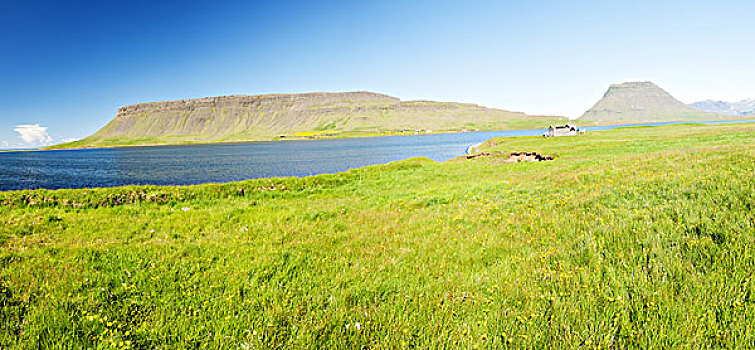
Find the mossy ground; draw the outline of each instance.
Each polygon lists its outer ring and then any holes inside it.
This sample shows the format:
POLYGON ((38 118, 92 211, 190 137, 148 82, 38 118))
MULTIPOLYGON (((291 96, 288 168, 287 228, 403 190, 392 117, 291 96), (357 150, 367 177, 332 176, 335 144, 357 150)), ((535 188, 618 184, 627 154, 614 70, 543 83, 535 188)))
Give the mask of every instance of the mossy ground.
POLYGON ((489 159, 440 163, 418 159, 305 178, 263 179, 228 184, 181 187, 126 187, 106 189, 0 192, 0 347, 11 348, 418 348, 744 348, 755 346, 755 299, 752 272, 755 268, 755 124, 706 126, 693 125, 619 129, 582 136, 546 139, 535 137, 493 139, 481 147, 493 151, 533 151, 558 156, 555 161, 505 164, 489 159))

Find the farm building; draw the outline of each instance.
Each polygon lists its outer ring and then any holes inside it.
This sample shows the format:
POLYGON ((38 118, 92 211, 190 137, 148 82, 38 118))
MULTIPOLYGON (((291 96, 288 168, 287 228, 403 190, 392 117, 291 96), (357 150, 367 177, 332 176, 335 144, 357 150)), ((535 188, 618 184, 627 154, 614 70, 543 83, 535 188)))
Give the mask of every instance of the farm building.
POLYGON ((584 130, 580 130, 577 126, 571 125, 567 123, 566 125, 562 126, 549 126, 547 130, 543 135, 544 137, 567 136, 575 136, 579 133, 584 133, 584 130))

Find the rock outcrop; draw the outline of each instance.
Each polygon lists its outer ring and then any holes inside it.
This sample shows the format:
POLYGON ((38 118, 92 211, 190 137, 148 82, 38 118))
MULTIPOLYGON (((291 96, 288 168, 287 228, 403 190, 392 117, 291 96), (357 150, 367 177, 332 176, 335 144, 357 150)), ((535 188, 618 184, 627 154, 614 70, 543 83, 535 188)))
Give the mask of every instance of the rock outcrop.
POLYGON ((458 160, 468 160, 486 158, 491 158, 498 162, 508 163, 529 162, 550 161, 556 158, 553 156, 540 154, 536 152, 513 152, 509 153, 495 152, 482 152, 484 153, 471 154, 455 158, 458 160))

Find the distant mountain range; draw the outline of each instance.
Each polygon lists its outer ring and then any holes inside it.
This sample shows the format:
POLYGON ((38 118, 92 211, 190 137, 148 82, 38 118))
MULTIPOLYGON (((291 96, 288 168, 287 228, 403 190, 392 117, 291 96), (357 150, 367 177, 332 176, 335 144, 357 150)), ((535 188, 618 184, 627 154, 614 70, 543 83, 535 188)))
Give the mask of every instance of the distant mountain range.
POLYGON ((746 99, 736 102, 729 102, 708 100, 692 103, 687 105, 703 111, 743 116, 751 115, 755 115, 755 99, 746 99))
POLYGON ((602 98, 578 119, 584 121, 609 122, 644 122, 699 119, 717 119, 721 116, 714 113, 705 112, 688 106, 676 99, 663 89, 651 82, 628 82, 624 83, 611 85, 602 98))
MULTIPOLYGON (((258 95, 254 96, 239 95, 144 103, 121 107, 113 120, 94 134, 82 140, 49 147, 48 149, 105 147, 278 140, 330 137, 376 136, 393 134, 485 130, 533 129, 567 122, 565 117, 544 117, 456 102, 404 101, 387 95, 371 92, 343 92, 339 93, 313 93, 258 95)), ((754 112, 755 100, 747 100, 735 103, 704 101, 687 106, 651 82, 627 82, 610 86, 602 98, 577 120, 583 124, 611 124, 668 121, 735 119, 754 112)))
POLYGON ((418 133, 473 130, 496 130, 541 128, 553 123, 565 123, 568 119, 561 117, 540 117, 470 104, 449 102, 405 101, 387 95, 370 92, 278 94, 252 96, 240 95, 145 103, 121 107, 113 120, 94 134, 79 141, 53 146, 49 148, 77 148, 223 142, 255 141, 289 139, 382 135, 396 133, 418 133))

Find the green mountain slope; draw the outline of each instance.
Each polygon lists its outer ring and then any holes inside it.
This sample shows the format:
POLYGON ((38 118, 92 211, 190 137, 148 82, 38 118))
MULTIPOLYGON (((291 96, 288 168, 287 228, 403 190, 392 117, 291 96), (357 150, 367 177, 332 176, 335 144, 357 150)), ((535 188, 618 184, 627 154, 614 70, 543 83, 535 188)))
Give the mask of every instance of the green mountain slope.
POLYGON ((75 148, 189 143, 196 142, 253 141, 331 136, 364 136, 403 132, 426 132, 536 128, 566 120, 558 117, 539 117, 469 104, 421 101, 403 101, 390 96, 368 92, 348 92, 344 93, 318 93, 247 96, 229 96, 137 104, 120 108, 114 120, 93 135, 77 142, 59 145, 52 148, 75 148))
POLYGON ((663 89, 651 82, 629 82, 611 85, 602 99, 580 117, 579 121, 634 122, 667 121, 713 119, 721 119, 725 117, 718 114, 706 112, 690 107, 679 101, 663 89))

